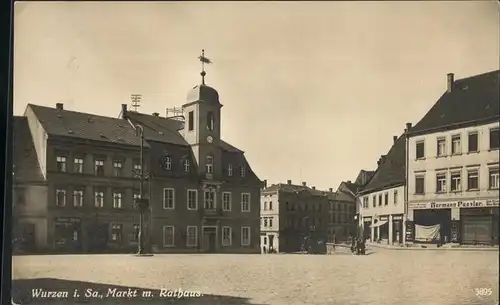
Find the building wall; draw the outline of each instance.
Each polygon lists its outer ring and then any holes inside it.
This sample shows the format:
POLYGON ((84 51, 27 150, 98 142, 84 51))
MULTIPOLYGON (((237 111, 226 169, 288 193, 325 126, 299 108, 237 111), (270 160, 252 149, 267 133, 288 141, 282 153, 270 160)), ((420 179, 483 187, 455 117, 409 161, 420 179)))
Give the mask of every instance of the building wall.
POLYGON ((377 217, 381 215, 397 215, 404 214, 404 186, 399 186, 390 188, 366 194, 361 195, 358 200, 360 207, 360 217, 377 217), (366 197, 368 200, 368 208, 364 207, 363 203, 366 197), (379 196, 382 195, 383 202, 382 205, 379 205, 379 196), (385 204, 385 194, 389 195, 388 196, 388 205, 385 204), (376 198, 376 207, 373 206, 374 200, 374 195, 376 198))
POLYGON ((34 146, 37 154, 39 165, 41 169, 43 177, 46 178, 47 170, 46 161, 47 163, 47 144, 48 136, 40 123, 38 119, 33 112, 29 106, 26 110, 25 116, 26 116, 31 134, 33 141, 34 146))
MULTIPOLYGON (((470 127, 412 137, 409 140, 409 169, 408 186, 409 196, 408 200, 409 204, 409 218, 413 220, 413 209, 429 209, 431 202, 442 203, 470 200, 485 199, 498 199, 499 190, 488 190, 489 178, 488 169, 494 167, 498 168, 499 157, 498 150, 490 150, 489 145, 489 131, 491 128, 498 127, 500 123, 496 122, 490 124, 470 127), (475 191, 467 191, 467 174, 469 169, 477 169, 479 173, 479 190, 475 191), (462 191, 456 192, 450 192, 450 179, 451 171, 461 173, 462 191), (446 173, 447 181, 447 192, 443 193, 436 193, 436 176, 438 172, 442 172, 446 173), (468 134, 471 132, 478 132, 478 152, 468 153, 468 134), (461 154, 451 156, 451 136, 461 134, 461 154), (425 177, 425 194, 415 194, 415 177, 418 175, 425 177), (437 138, 446 137, 446 156, 442 157, 437 157, 437 138), (424 141, 425 158, 416 160, 416 143, 420 141, 424 141)), ((452 214, 459 215, 458 209, 452 209, 452 214)), ((498 206, 498 200, 494 205, 498 206)))
POLYGON ((356 224, 354 221, 354 217, 356 212, 355 199, 353 196, 352 200, 329 200, 328 217, 328 240, 330 241, 339 242, 346 241, 350 235, 355 235, 356 231, 356 224))
POLYGON ((266 246, 266 249, 269 248, 269 241, 271 234, 273 237, 273 247, 278 253, 280 250, 280 229, 284 227, 283 218, 280 218, 280 210, 281 210, 278 192, 267 193, 263 192, 260 198, 260 233, 260 242, 261 246, 266 246))

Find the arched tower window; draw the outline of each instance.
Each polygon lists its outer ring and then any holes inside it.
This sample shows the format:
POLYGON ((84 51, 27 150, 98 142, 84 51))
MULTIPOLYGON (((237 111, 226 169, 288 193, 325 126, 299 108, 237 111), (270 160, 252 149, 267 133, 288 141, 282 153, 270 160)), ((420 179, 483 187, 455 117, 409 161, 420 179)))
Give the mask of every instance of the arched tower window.
POLYGON ((207 130, 212 131, 214 130, 214 115, 212 111, 209 111, 207 114, 207 130))

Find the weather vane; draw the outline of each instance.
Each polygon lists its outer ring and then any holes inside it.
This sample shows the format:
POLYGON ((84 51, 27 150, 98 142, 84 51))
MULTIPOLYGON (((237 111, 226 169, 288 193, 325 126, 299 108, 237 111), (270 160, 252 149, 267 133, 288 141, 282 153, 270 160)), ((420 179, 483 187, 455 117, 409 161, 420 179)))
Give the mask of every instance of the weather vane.
POLYGON ((204 86, 205 82, 205 76, 206 74, 204 66, 205 64, 209 64, 213 63, 209 58, 205 57, 204 53, 204 49, 202 49, 202 54, 197 58, 201 61, 202 65, 202 72, 200 74, 202 77, 202 83, 204 86))

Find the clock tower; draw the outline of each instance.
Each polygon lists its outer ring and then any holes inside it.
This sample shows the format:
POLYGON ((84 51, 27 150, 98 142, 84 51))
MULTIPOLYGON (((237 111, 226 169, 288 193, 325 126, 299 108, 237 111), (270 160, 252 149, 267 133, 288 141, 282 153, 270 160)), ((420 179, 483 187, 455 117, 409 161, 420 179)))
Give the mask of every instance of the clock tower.
POLYGON ((213 88, 205 84, 205 74, 204 63, 212 63, 209 59, 204 56, 204 51, 199 58, 202 63, 202 73, 201 71, 202 80, 201 84, 194 87, 188 92, 186 102, 182 107, 185 119, 183 134, 192 149, 198 165, 199 173, 205 175, 207 179, 213 179, 221 174, 221 151, 219 143, 220 139, 220 127, 221 111, 222 105, 220 104, 218 92, 213 88))

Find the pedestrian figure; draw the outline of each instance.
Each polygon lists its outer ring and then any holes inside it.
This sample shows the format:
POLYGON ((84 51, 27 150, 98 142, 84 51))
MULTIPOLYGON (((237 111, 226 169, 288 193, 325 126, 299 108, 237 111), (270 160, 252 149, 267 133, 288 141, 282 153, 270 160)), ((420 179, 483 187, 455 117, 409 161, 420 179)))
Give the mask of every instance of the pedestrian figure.
POLYGON ((267 253, 266 250, 266 246, 263 246, 263 253, 266 254, 267 253))

